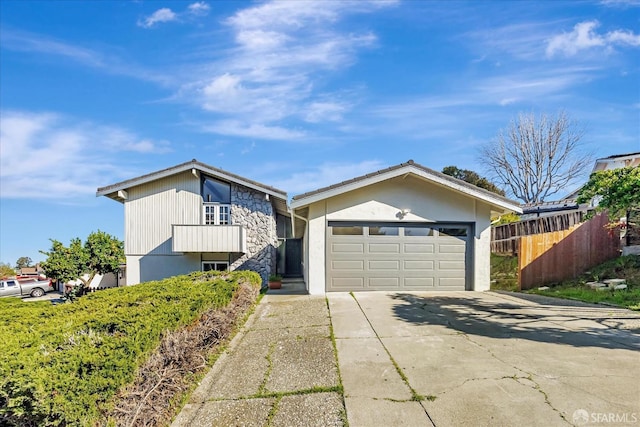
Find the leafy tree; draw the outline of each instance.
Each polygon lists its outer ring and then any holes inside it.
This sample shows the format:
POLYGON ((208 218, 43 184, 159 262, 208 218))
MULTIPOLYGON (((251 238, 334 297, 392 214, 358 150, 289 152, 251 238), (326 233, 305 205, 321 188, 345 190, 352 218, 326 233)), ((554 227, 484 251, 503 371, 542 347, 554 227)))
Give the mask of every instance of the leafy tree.
POLYGON ((526 203, 542 203, 547 197, 564 190, 579 179, 592 162, 591 155, 581 154, 581 143, 584 132, 580 126, 562 111, 557 116, 526 114, 522 113, 505 129, 501 129, 495 139, 485 144, 480 151, 484 163, 497 183, 510 191, 514 196, 526 203))
POLYGON ((105 232, 97 231, 90 234, 84 244, 79 238, 71 239, 69 247, 67 247, 57 240, 51 239, 52 246, 49 252, 41 251, 47 258, 41 265, 49 277, 55 278, 65 282, 78 279, 83 283, 79 291, 80 295, 88 286, 96 274, 116 273, 124 259, 123 242, 105 232), (85 273, 88 277, 84 278, 85 273))
MULTIPOLYGON (((596 211, 608 210, 613 224, 617 224, 619 218, 627 216, 629 211, 640 209, 640 168, 636 167, 627 167, 618 169, 598 171, 591 174, 588 182, 579 191, 577 203, 587 203, 593 200, 597 202, 596 211)), ((628 223, 629 228, 635 228, 636 224, 628 223)))
POLYGON ((32 263, 32 259, 29 257, 20 257, 16 262, 16 268, 19 269, 27 267, 30 267, 32 263))
POLYGON ((505 192, 490 181, 486 178, 482 177, 477 173, 473 171, 464 169, 460 169, 455 166, 448 166, 442 169, 442 173, 451 176, 482 188, 497 194, 504 196, 505 192))
POLYGON ((12 268, 10 264, 6 263, 0 262, 0 278, 10 277, 15 275, 16 271, 12 268))

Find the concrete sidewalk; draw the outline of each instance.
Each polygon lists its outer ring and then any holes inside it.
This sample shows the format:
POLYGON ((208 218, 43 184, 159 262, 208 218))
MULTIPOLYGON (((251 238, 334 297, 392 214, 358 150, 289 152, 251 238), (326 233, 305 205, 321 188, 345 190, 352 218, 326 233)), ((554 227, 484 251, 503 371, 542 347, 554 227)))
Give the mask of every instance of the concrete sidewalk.
POLYGON ((330 335, 330 322, 325 298, 305 295, 290 295, 270 292, 262 300, 246 324, 198 387, 171 426, 178 427, 227 426, 343 426, 345 414, 334 350, 330 335))

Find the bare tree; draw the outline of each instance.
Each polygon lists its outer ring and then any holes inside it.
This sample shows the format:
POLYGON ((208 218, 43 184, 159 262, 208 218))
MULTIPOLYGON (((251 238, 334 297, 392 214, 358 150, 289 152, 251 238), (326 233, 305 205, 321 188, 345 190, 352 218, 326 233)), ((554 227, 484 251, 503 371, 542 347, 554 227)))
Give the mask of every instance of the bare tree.
POLYGON ((503 187, 509 189, 514 196, 526 203, 534 203, 543 202, 549 196, 564 190, 571 190, 567 188, 588 171, 592 161, 592 156, 581 151, 581 141, 585 131, 563 111, 556 116, 541 114, 538 118, 532 113, 520 113, 517 120, 513 120, 507 128, 499 131, 497 137, 482 147, 481 152, 485 166, 492 175, 493 180, 503 187))

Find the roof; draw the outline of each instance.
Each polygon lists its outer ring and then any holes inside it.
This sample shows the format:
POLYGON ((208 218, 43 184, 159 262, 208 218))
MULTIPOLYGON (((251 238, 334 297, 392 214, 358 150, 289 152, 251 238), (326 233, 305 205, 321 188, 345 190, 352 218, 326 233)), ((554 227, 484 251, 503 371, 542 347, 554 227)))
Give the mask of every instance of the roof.
POLYGON ((122 197, 117 193, 123 190, 144 184, 194 169, 206 174, 256 190, 274 197, 285 203, 282 211, 286 212, 287 193, 282 190, 242 177, 238 175, 206 164, 193 159, 193 160, 174 166, 117 183, 97 189, 96 196, 105 196, 118 201, 123 201, 122 197))
MULTIPOLYGON (((617 163, 623 162, 625 166, 629 166, 636 167, 640 165, 640 152, 639 152, 625 154, 613 155, 603 158, 598 159, 596 160, 593 168, 592 173, 597 171, 610 169, 615 168, 609 165, 612 162, 614 166, 617 163)), ((615 167, 620 167, 619 165, 615 167)))
POLYGON ((416 175, 436 184, 466 195, 476 198, 502 210, 522 213, 519 203, 512 200, 453 177, 431 169, 409 160, 408 162, 397 165, 332 185, 292 197, 291 207, 294 209, 302 207, 318 201, 386 180, 409 173, 416 175))

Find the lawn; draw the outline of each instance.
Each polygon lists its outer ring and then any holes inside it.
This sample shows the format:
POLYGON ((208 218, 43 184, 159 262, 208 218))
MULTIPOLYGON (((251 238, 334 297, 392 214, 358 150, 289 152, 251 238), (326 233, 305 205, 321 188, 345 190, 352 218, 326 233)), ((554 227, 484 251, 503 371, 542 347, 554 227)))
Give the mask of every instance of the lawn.
POLYGON ((565 281, 555 285, 550 285, 547 290, 533 289, 525 292, 548 296, 571 299, 594 303, 607 303, 634 310, 640 311, 640 255, 630 255, 613 259, 593 268, 588 272, 574 279, 565 281), (592 289, 586 286, 587 282, 602 281, 608 279, 626 279, 627 289, 621 290, 608 289, 603 291, 592 289))
POLYGON ((518 260, 517 256, 503 255, 495 254, 491 253, 491 290, 518 291, 518 281, 517 276, 518 260))
MULTIPOLYGON (((630 255, 610 260, 573 279, 564 281, 558 284, 548 285, 549 289, 544 290, 534 289, 523 292, 595 303, 607 303, 634 310, 640 310, 640 255, 630 255), (586 286, 587 282, 602 281, 607 279, 625 279, 628 288, 624 290, 595 290, 586 286)), ((497 290, 519 292, 517 281, 517 256, 511 256, 491 254, 491 290, 497 290)))

